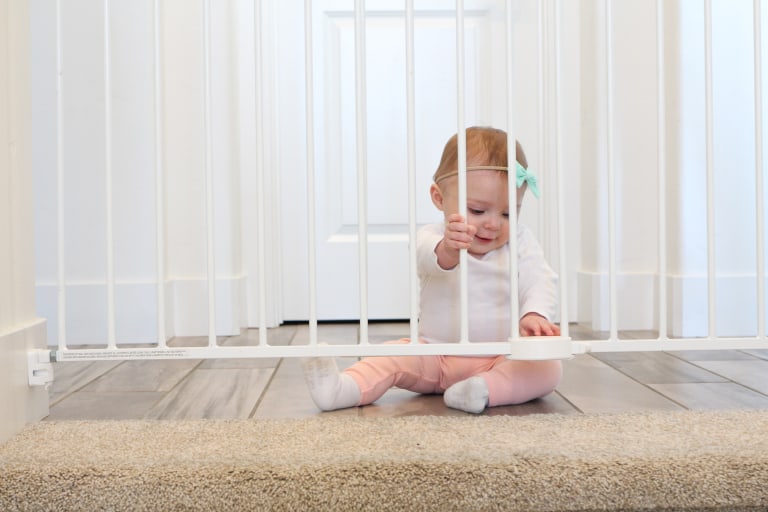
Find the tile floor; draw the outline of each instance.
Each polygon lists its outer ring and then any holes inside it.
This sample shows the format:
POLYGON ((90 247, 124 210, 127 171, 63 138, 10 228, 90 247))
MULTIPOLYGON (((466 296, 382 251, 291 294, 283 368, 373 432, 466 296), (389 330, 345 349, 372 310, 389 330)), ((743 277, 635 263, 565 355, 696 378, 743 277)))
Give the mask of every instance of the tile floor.
MULTIPOLYGON (((422 415, 463 415, 467 413, 445 408, 441 396, 423 396, 403 390, 393 389, 373 405, 325 413, 320 412, 311 401, 303 380, 298 358, 252 359, 78 362, 55 363, 55 381, 50 390, 50 420, 89 419, 301 418, 322 415, 357 415, 366 417, 422 415)), ((564 362, 564 378, 555 393, 522 405, 492 408, 483 413, 514 415, 541 413, 579 414, 644 410, 717 409, 739 408, 768 409, 768 350, 629 353, 601 353, 582 355, 564 362)), ((306 325, 286 325, 269 331, 270 344, 307 344, 308 330, 306 325)), ((356 343, 358 324, 320 324, 319 338, 345 343, 356 343)), ((373 342, 408 336, 408 323, 369 323, 369 336, 373 342)), ((242 335, 222 340, 227 345, 256 344, 257 331, 245 331, 242 335)), ((574 325, 570 335, 575 339, 595 339, 600 337, 574 325)), ((168 345, 191 346, 207 343, 201 338, 173 339, 168 345)), ((340 368, 353 363, 355 358, 339 358, 340 368)))

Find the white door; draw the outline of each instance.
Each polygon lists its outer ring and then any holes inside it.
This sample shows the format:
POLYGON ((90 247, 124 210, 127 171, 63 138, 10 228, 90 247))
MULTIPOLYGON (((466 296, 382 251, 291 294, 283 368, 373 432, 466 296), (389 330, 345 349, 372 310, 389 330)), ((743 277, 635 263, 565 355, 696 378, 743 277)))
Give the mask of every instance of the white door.
MULTIPOLYGON (((353 1, 316 1, 313 14, 314 66, 316 209, 317 249, 316 253, 318 318, 322 320, 357 319, 360 315, 355 89, 355 35, 353 1)), ((409 317, 408 186, 405 59, 405 16, 399 3, 367 1, 366 51, 367 125, 368 310, 371 320, 409 317)), ((279 72, 277 80, 282 223, 281 232, 283 315, 284 320, 307 320, 309 308, 307 225, 303 30, 304 12, 297 2, 280 2, 280 24, 277 31, 279 72)), ((421 224, 441 220, 427 193, 446 140, 457 131, 456 98, 456 19, 452 3, 416 3, 415 40, 417 222, 421 224)), ((506 126, 504 1, 467 2, 465 24, 466 124, 506 126)))

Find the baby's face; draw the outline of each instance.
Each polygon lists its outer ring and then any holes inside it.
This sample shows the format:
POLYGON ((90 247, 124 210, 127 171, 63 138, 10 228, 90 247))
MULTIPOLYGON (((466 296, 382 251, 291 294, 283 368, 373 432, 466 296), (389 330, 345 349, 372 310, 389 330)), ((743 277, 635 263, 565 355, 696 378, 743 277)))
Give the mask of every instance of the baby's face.
MULTIPOLYGON (((509 241, 509 213, 508 180, 507 173, 493 170, 475 170, 467 173, 467 223, 476 227, 477 231, 468 253, 475 255, 483 255, 501 247, 509 241)), ((459 212, 458 197, 458 177, 451 177, 440 182, 439 188, 442 193, 442 207, 436 200, 435 205, 442 210, 446 219, 452 214, 459 212)), ((517 190, 517 200, 516 211, 519 212, 526 186, 517 190)))

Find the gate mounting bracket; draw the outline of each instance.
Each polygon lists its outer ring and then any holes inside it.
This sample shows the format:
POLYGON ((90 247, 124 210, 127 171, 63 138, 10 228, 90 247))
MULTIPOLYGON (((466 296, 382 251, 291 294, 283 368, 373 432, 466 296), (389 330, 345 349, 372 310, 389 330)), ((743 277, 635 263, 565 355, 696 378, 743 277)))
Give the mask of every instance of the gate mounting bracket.
POLYGON ((51 360, 51 351, 42 349, 27 351, 28 371, 28 381, 30 386, 42 386, 49 387, 54 378, 53 373, 53 366, 51 360))

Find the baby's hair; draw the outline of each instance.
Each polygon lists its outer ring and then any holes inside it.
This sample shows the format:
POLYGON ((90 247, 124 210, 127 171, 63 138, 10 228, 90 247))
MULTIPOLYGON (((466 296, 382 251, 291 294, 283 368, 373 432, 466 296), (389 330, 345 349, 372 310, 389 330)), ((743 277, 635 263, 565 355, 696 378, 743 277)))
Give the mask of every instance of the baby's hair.
MULTIPOLYGON (((490 127, 471 127, 466 129, 466 140, 467 166, 479 166, 508 168, 507 133, 502 130, 490 127)), ((458 170, 458 147, 457 140, 458 134, 451 137, 446 144, 438 168, 433 177, 435 183, 445 178, 456 174, 458 170)), ((516 159, 524 168, 528 167, 527 159, 520 143, 516 140, 516 159)))

